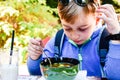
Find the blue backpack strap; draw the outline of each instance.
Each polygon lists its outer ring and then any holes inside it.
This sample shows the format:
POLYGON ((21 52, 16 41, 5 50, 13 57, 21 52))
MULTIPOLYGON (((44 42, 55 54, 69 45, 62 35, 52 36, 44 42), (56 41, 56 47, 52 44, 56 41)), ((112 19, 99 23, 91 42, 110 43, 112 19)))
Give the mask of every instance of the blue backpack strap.
POLYGON ((62 53, 61 52, 62 45, 64 40, 64 36, 65 36, 63 29, 60 30, 56 33, 54 46, 55 46, 55 51, 54 49, 55 53, 55 57, 60 57, 62 53))
POLYGON ((105 63, 106 56, 109 49, 109 40, 106 39, 106 38, 110 33, 106 30, 108 29, 104 28, 101 35, 99 45, 99 54, 101 66, 104 67, 105 63))

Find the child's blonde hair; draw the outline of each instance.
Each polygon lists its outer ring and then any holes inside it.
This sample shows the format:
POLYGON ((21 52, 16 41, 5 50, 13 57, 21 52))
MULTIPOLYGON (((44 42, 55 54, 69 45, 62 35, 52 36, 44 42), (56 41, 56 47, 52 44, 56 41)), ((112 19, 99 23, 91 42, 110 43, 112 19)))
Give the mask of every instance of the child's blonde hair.
POLYGON ((74 23, 75 19, 79 16, 77 15, 80 15, 80 11, 84 11, 85 14, 94 13, 95 13, 96 5, 101 4, 97 2, 96 4, 92 2, 90 2, 85 6, 83 7, 78 5, 73 1, 75 0, 71 0, 68 4, 69 5, 65 6, 59 2, 58 1, 58 5, 57 9, 58 7, 58 12, 60 19, 64 19, 66 21, 70 23, 74 23))

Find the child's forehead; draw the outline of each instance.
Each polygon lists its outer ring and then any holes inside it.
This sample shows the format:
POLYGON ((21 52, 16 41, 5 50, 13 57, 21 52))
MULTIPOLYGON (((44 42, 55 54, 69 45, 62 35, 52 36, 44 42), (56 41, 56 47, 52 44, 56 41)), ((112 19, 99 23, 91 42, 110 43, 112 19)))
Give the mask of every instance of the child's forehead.
POLYGON ((93 18, 92 14, 86 14, 86 13, 82 11, 81 10, 78 14, 74 15, 69 18, 67 17, 63 17, 65 18, 61 19, 69 23, 73 24, 77 21, 86 21, 90 19, 92 16, 93 18))
POLYGON ((77 25, 78 27, 78 24, 84 25, 87 24, 91 24, 91 19, 92 21, 96 20, 95 17, 96 16, 90 15, 83 15, 85 16, 81 15, 77 15, 79 16, 74 17, 70 20, 67 21, 66 19, 61 19, 63 25, 64 24, 68 24, 77 25))

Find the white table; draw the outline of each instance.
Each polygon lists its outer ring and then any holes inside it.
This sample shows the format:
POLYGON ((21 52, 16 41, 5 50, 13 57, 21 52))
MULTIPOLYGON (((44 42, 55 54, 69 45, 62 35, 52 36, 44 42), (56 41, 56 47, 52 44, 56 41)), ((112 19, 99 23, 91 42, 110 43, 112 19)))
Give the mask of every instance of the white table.
POLYGON ((45 80, 45 78, 40 76, 18 76, 18 80, 45 80))
MULTIPOLYGON (((46 80, 44 77, 38 76, 18 76, 18 80, 46 80)), ((87 80, 108 80, 106 79, 102 79, 94 77, 87 77, 87 80)), ((81 79, 80 78, 80 80, 81 80, 81 79)))

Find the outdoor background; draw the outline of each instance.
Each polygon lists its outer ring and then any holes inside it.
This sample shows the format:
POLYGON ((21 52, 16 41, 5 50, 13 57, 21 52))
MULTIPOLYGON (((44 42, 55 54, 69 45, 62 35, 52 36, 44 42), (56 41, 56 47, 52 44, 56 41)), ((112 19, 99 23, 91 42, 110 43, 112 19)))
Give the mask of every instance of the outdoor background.
MULTIPOLYGON (((28 41, 29 43, 30 38, 35 38, 39 37, 43 39, 53 37, 57 30, 61 28, 60 21, 58 16, 56 6, 57 8, 57 0, 0 0, 0 48, 5 48, 3 47, 10 48, 11 43, 12 31, 13 30, 15 30, 15 34, 14 47, 18 47, 20 51, 19 52, 19 62, 21 67, 19 68, 21 69, 20 72, 21 75, 28 74, 27 72, 23 72, 27 69, 26 67, 27 51, 28 41), (22 65, 23 63, 24 65, 24 66, 22 65)), ((116 13, 120 14, 120 0, 102 0, 101 3, 104 4, 106 3, 113 4, 116 11, 116 13)))

